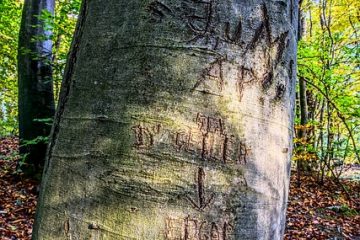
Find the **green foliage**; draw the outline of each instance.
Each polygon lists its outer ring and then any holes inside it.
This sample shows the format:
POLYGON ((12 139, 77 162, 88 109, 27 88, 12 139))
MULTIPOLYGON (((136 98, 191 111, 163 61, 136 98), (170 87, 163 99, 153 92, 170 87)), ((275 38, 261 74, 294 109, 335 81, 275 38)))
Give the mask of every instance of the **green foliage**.
MULTIPOLYGON (((23 172, 26 174, 28 174, 36 178, 39 177, 40 180, 41 172, 34 171, 33 167, 23 167, 25 164, 25 166, 29 166, 28 160, 29 154, 30 153, 20 154, 20 159, 18 160, 18 164, 16 170, 18 173, 23 172)), ((21 147, 30 147, 30 149, 32 145, 34 146, 39 144, 43 144, 47 145, 49 141, 49 137, 47 136, 37 136, 36 138, 29 140, 23 140, 22 143, 21 147)), ((46 119, 42 119, 45 120, 46 122, 46 119)))
POLYGON ((50 125, 51 126, 53 122, 53 119, 51 118, 44 118, 40 119, 34 119, 34 122, 45 123, 43 124, 50 125))
POLYGON ((16 63, 18 34, 20 25, 21 17, 22 1, 16 0, 1 0, 0 3, 0 73, 0 136, 17 133, 17 72, 16 63))
MULTIPOLYGON (((314 170, 327 171, 335 170, 339 162, 344 164, 359 161, 359 150, 357 146, 360 141, 360 73, 359 69, 360 49, 359 45, 360 39, 360 24, 358 17, 360 6, 360 2, 356 0, 345 1, 341 0, 334 0, 330 1, 324 0, 318 1, 308 0, 303 2, 302 11, 306 21, 305 34, 299 43, 298 54, 298 76, 307 80, 307 99, 309 110, 309 120, 308 124, 312 130, 307 132, 306 144, 313 146, 311 151, 316 153, 316 157, 309 157, 317 163, 314 170)), ((299 143, 297 148, 304 147, 299 143)))
POLYGON ((358 215, 359 213, 354 209, 345 204, 338 206, 333 206, 328 208, 335 212, 340 213, 348 217, 353 217, 358 215))
MULTIPOLYGON (((23 4, 23 0, 1 0, 0 3, 0 90, 0 136, 17 134, 17 98, 18 94, 17 87, 17 51, 18 37, 23 4)), ((59 94, 61 81, 64 71, 67 56, 70 46, 72 37, 76 22, 81 0, 56 0, 56 6, 55 15, 45 11, 38 17, 45 23, 45 30, 52 32, 50 37, 53 42, 53 55, 51 64, 53 68, 54 90, 56 99, 59 94)), ((45 40, 43 36, 38 36, 34 41, 45 40)), ((35 59, 40 56, 33 55, 35 59)), ((30 50, 22 49, 22 52, 30 50)))
POLYGON ((29 140, 23 140, 23 142, 22 146, 35 145, 39 144, 40 143, 48 143, 49 139, 48 137, 41 136, 37 136, 36 138, 29 140))
POLYGON ((56 100, 58 96, 60 91, 60 87, 65 68, 67 57, 76 23, 78 14, 80 8, 81 0, 57 0, 56 8, 55 13, 52 39, 54 44, 53 49, 53 67, 54 91, 56 100))

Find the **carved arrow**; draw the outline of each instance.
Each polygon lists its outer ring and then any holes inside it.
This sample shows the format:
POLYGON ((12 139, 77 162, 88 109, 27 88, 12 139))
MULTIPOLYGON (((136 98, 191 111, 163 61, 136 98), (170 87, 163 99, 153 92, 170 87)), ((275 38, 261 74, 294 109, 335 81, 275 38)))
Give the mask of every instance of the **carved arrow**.
POLYGON ((214 197, 214 194, 210 194, 212 195, 207 199, 205 191, 204 181, 205 179, 205 172, 203 168, 201 167, 198 168, 197 176, 196 181, 197 179, 197 196, 198 200, 196 201, 194 201, 191 197, 187 196, 186 195, 186 199, 193 205, 193 207, 200 211, 204 210, 212 201, 214 197))

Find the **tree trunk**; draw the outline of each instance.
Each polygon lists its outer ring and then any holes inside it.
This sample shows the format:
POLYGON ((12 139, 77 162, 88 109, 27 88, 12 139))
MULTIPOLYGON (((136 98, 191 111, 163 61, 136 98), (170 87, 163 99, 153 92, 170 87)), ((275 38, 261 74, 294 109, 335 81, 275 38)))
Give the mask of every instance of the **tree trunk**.
MULTIPOLYGON (((301 155, 304 156, 306 155, 306 145, 308 144, 307 137, 307 132, 308 114, 306 86, 306 84, 305 80, 301 77, 300 76, 299 83, 299 94, 300 116, 300 123, 301 127, 298 133, 298 137, 300 140, 300 147, 301 155)), ((300 177, 301 173, 302 172, 311 170, 308 161, 303 159, 299 159, 298 161, 297 159, 297 183, 298 187, 300 187, 301 181, 300 177)))
POLYGON ((51 62, 52 44, 49 38, 51 33, 47 30, 44 22, 39 17, 43 11, 47 11, 53 15, 54 9, 54 0, 25 0, 19 38, 18 67, 18 91, 19 129, 20 145, 20 153, 26 155, 26 164, 23 170, 30 172, 41 172, 40 169, 44 164, 47 142, 46 138, 49 136, 51 128, 51 120, 54 115, 55 109, 53 95, 51 62))
POLYGON ((252 1, 248 2, 211 0, 207 1, 177 0, 150 1, 84 0, 66 71, 43 180, 33 239, 179 239, 183 240, 198 239, 281 239, 283 234, 290 169, 290 156, 292 152, 294 92, 296 67, 297 1, 252 1))

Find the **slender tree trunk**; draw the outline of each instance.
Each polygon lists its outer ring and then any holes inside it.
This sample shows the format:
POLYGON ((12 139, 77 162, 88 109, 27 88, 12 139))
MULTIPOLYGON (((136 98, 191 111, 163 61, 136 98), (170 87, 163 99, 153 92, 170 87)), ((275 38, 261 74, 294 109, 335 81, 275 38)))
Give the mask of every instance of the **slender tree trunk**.
POLYGON ((197 1, 166 0, 160 1, 138 0, 127 1, 110 0, 84 1, 67 66, 42 185, 33 239, 180 239, 184 240, 197 239, 281 239, 284 229, 292 147, 295 73, 296 69, 297 1, 225 1, 221 0, 197 1))
POLYGON ((320 167, 319 172, 320 174, 319 179, 318 177, 320 183, 323 183, 325 171, 325 167, 326 165, 324 164, 326 160, 326 153, 324 147, 325 143, 324 142, 325 137, 324 136, 324 128, 323 126, 325 125, 324 121, 325 115, 324 117, 325 111, 326 102, 325 98, 322 102, 319 119, 320 132, 319 135, 320 142, 319 143, 320 152, 321 152, 319 164, 320 167))
MULTIPOLYGON (((299 137, 300 140, 301 138, 301 142, 300 144, 302 149, 302 153, 301 155, 305 156, 305 150, 307 142, 307 125, 306 127, 308 120, 307 99, 306 88, 306 83, 302 77, 300 77, 299 80, 299 93, 300 115, 300 125, 302 126, 298 133, 299 137)), ((300 187, 301 179, 300 180, 301 172, 310 170, 309 167, 307 160, 303 160, 299 159, 298 161, 297 159, 297 183, 298 187, 300 187)))
POLYGON ((19 38, 18 67, 19 76, 18 85, 18 92, 19 117, 20 153, 26 155, 26 165, 22 170, 40 172, 44 162, 46 151, 47 142, 46 138, 49 136, 51 128, 51 121, 48 120, 53 118, 55 110, 53 95, 52 79, 51 58, 52 44, 50 39, 49 41, 50 32, 46 30, 44 22, 39 17, 43 11, 47 11, 53 14, 54 10, 54 0, 25 0, 19 38), (30 144, 29 141, 35 141, 30 144))
MULTIPOLYGON (((303 157, 305 153, 304 151, 305 147, 303 143, 307 144, 306 138, 307 136, 307 131, 308 113, 307 100, 306 83, 303 77, 299 77, 299 95, 298 100, 299 98, 300 114, 300 122, 301 128, 298 133, 298 137, 300 140, 300 144, 301 154, 303 157)), ((302 16, 301 5, 303 0, 299 0, 299 11, 298 15, 299 19, 298 24, 298 42, 302 38, 305 27, 305 25, 304 27, 305 22, 302 16)), ((297 163, 297 186, 300 187, 301 183, 301 174, 305 169, 308 170, 307 168, 308 164, 303 160, 299 159, 296 163, 297 163)))

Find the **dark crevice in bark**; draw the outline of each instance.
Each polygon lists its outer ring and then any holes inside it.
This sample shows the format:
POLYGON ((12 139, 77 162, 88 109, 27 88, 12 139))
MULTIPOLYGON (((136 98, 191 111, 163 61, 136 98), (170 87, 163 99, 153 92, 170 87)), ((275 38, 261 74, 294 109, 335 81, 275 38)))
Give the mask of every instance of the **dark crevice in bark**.
POLYGON ((167 15, 171 15, 173 14, 171 9, 163 3, 159 1, 154 1, 149 4, 146 9, 148 11, 153 15, 154 19, 155 20, 160 21, 167 15))
POLYGON ((75 64, 76 66, 78 52, 81 41, 83 30, 85 24, 87 13, 87 0, 84 0, 81 7, 79 17, 77 24, 76 29, 71 48, 70 53, 68 57, 68 63, 65 72, 62 84, 62 89, 59 97, 59 101, 58 106, 55 117, 51 137, 51 139, 48 150, 46 167, 45 168, 44 173, 46 173, 48 169, 50 163, 51 157, 60 127, 60 121, 63 114, 66 103, 68 100, 68 95, 69 95, 72 83, 72 77, 74 70, 75 64))
POLYGON ((242 28, 242 21, 243 20, 239 19, 239 22, 234 31, 233 37, 231 37, 230 28, 230 23, 228 22, 225 23, 225 32, 226 40, 227 40, 235 44, 240 44, 241 40, 242 28))
POLYGON ((198 171, 198 175, 197 179, 198 183, 198 192, 199 206, 202 208, 204 206, 205 202, 205 195, 204 186, 205 172, 203 168, 199 168, 198 171))
POLYGON ((253 50, 256 46, 258 42, 261 38, 261 34, 262 34, 264 27, 265 29, 264 23, 260 23, 262 24, 256 29, 253 39, 252 39, 250 44, 248 46, 245 52, 246 53, 248 49, 253 50))
POLYGON ((275 63, 276 67, 281 61, 284 54, 285 48, 287 47, 286 45, 286 41, 289 34, 289 31, 288 31, 281 33, 281 34, 276 41, 278 44, 277 53, 275 61, 276 61, 275 63))
POLYGON ((262 84, 262 87, 264 91, 268 90, 272 84, 273 82, 273 72, 269 72, 265 74, 263 80, 261 84, 262 84))
POLYGON ((243 55, 245 55, 248 51, 249 50, 254 50, 255 48, 262 39, 262 35, 263 37, 264 35, 266 43, 270 48, 272 44, 271 23, 267 7, 265 3, 264 2, 261 6, 262 12, 262 21, 258 28, 255 31, 254 36, 245 50, 243 55))
POLYGON ((292 25, 293 21, 293 17, 294 18, 293 14, 294 8, 294 0, 290 0, 290 21, 292 25))
POLYGON ((276 87, 276 93, 275 100, 281 100, 283 97, 286 91, 286 86, 283 84, 278 84, 276 87))
POLYGON ((268 43, 269 45, 271 42, 271 25, 268 11, 267 7, 265 3, 264 2, 262 6, 263 16, 264 26, 266 30, 266 35, 268 43))

